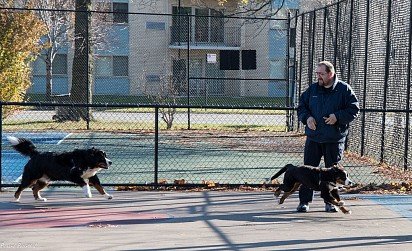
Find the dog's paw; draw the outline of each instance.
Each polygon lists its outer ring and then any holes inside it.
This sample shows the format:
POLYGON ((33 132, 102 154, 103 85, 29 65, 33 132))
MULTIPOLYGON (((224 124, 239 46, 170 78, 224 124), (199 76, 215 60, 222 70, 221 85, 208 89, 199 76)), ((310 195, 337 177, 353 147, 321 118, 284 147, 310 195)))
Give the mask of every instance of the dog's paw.
POLYGON ((346 214, 350 214, 348 215, 352 214, 352 211, 351 210, 348 210, 342 213, 346 214))
POLYGON ((108 200, 110 200, 114 197, 111 195, 106 193, 105 196, 108 200))
POLYGON ((89 185, 86 185, 82 187, 84 196, 87 198, 92 198, 91 190, 90 189, 89 185))
POLYGON ((38 197, 40 198, 37 198, 34 200, 38 201, 47 202, 47 199, 42 197, 38 197))

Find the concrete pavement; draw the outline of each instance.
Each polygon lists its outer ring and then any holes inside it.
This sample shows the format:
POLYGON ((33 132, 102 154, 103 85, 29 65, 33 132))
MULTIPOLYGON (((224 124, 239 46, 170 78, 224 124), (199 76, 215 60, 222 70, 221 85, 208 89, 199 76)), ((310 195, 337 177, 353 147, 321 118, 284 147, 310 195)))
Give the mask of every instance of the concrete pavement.
POLYGON ((294 194, 281 206, 277 205, 272 193, 259 191, 247 192, 224 191, 182 192, 153 191, 147 192, 127 192, 111 191, 115 199, 107 200, 93 192, 95 197, 90 199, 82 198, 81 189, 50 188, 42 194, 47 198, 48 202, 34 202, 30 190, 24 191, 20 203, 12 202, 13 192, 0 192, 0 250, 30 249, 35 250, 197 250, 392 250, 412 250, 412 196, 378 196, 342 195, 353 213, 349 215, 338 213, 325 213, 323 203, 317 194, 309 213, 295 213, 298 200, 294 194))

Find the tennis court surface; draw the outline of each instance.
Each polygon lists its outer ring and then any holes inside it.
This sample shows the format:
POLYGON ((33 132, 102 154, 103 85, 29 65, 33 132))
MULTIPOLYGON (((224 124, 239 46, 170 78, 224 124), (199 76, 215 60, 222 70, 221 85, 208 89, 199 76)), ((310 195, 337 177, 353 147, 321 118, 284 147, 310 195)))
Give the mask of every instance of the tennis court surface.
POLYGON ((49 188, 42 194, 50 200, 40 203, 34 201, 29 191, 24 191, 21 203, 11 202, 13 195, 12 191, 0 193, 0 248, 14 250, 21 248, 26 248, 42 250, 207 250, 412 250, 412 220, 410 212, 394 210, 394 206, 400 205, 410 210, 412 203, 412 196, 385 196, 365 197, 354 195, 344 195, 348 206, 352 211, 351 216, 340 213, 325 213, 323 203, 317 194, 309 213, 296 213, 295 209, 298 202, 296 194, 287 200, 283 206, 277 205, 271 192, 260 192, 207 191, 199 192, 166 192, 162 191, 140 192, 110 191, 114 196, 113 200, 106 200, 93 191, 94 197, 90 199, 82 198, 81 189, 66 189, 49 188))

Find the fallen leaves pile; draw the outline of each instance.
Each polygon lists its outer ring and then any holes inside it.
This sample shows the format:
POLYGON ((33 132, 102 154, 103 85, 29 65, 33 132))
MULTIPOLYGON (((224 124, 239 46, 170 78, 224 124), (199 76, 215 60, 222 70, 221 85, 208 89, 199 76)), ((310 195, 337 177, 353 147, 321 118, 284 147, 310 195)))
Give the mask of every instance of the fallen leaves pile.
POLYGON ((354 193, 359 193, 382 194, 412 194, 412 170, 405 170, 387 165, 383 164, 380 164, 377 171, 380 174, 387 177, 388 183, 380 184, 372 184, 360 185, 357 187, 351 189, 347 192, 354 193))
MULTIPOLYGON (((275 181, 271 184, 251 185, 247 184, 241 185, 236 185, 220 184, 211 180, 202 180, 201 184, 189 184, 186 180, 182 179, 175 180, 170 183, 165 179, 160 179, 158 185, 153 185, 153 184, 142 186, 119 186, 115 187, 115 190, 120 191, 151 191, 155 190, 160 191, 186 191, 190 192, 209 191, 273 191, 280 185, 275 181)), ((386 177, 389 182, 382 184, 359 184, 350 188, 346 188, 341 191, 342 193, 355 194, 359 193, 364 194, 412 194, 412 170, 403 170, 385 165, 379 165, 378 172, 386 177)))
POLYGON ((377 184, 360 185, 356 187, 351 188, 346 191, 348 193, 352 193, 373 194, 412 194, 412 182, 401 182, 399 183, 393 182, 389 184, 385 184, 375 185, 377 184))

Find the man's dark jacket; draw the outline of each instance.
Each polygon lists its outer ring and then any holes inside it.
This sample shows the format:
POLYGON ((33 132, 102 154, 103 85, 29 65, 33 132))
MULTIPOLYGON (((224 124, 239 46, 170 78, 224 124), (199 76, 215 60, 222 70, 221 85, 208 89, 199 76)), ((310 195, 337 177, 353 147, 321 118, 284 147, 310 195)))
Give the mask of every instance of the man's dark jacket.
POLYGON ((306 125, 307 120, 311 115, 316 121, 316 130, 309 129, 307 125, 305 128, 305 133, 310 140, 320 143, 331 143, 344 142, 348 133, 349 123, 357 117, 359 112, 359 102, 351 87, 346 83, 339 80, 335 75, 335 80, 333 86, 329 88, 320 87, 317 82, 312 84, 301 96, 299 102, 298 111, 297 111, 299 120, 306 125), (328 117, 331 113, 335 114, 337 121, 334 125, 327 125, 324 121, 324 117, 328 117))

